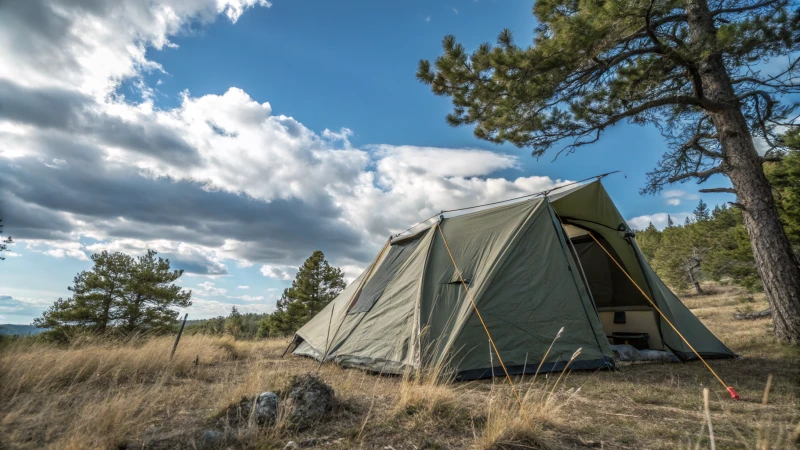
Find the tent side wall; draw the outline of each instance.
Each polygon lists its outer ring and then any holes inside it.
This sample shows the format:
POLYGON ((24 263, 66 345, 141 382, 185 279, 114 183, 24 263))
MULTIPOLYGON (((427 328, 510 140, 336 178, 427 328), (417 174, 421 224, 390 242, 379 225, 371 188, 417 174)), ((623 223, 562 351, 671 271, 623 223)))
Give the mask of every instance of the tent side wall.
MULTIPOLYGON (((303 340, 293 352, 298 355, 307 356, 320 360, 327 351, 334 348, 340 337, 348 329, 345 325, 348 306, 372 267, 380 262, 381 257, 376 257, 369 266, 332 301, 327 305, 316 315, 296 332, 296 336, 303 340)), ((348 326, 352 326, 351 322, 348 326)))
POLYGON ((414 245, 407 245, 405 251, 411 252, 396 270, 380 296, 368 311, 354 313, 355 307, 348 316, 354 318, 357 322, 338 345, 332 356, 335 361, 343 365, 361 367, 385 373, 402 373, 409 367, 416 366, 419 359, 417 309, 418 300, 422 278, 435 228, 432 227, 425 232, 414 245))
MULTIPOLYGON (((452 360, 453 343, 458 333, 472 313, 472 307, 453 263, 453 258, 474 296, 487 281, 499 256, 541 203, 541 199, 503 206, 445 219, 438 224, 424 276, 420 308, 420 320, 422 328, 421 344, 423 353, 422 364, 441 364, 458 366, 461 362, 452 360), (446 237, 446 246, 442 234, 446 237)), ((489 345, 483 332, 483 343, 489 345)))
MULTIPOLYGON (((507 245, 507 251, 501 254, 493 266, 493 271, 482 287, 475 289, 475 300, 482 319, 489 331, 510 374, 534 373, 560 328, 565 329, 543 363, 540 372, 562 370, 575 352, 582 349, 570 366, 577 369, 589 369, 613 367, 613 355, 590 297, 578 272, 578 268, 569 251, 563 231, 547 201, 542 201, 540 206, 507 245)), ((460 380, 488 377, 502 372, 502 368, 492 352, 482 323, 477 314, 472 311, 451 348, 452 360, 458 362, 460 380)))
POLYGON ((429 228, 413 236, 402 239, 390 244, 374 262, 330 304, 296 333, 304 340, 295 350, 295 354, 314 357, 319 360, 327 353, 327 359, 346 366, 359 367, 386 373, 403 373, 408 367, 418 365, 419 355, 419 331, 417 308, 422 276, 435 229, 429 228))

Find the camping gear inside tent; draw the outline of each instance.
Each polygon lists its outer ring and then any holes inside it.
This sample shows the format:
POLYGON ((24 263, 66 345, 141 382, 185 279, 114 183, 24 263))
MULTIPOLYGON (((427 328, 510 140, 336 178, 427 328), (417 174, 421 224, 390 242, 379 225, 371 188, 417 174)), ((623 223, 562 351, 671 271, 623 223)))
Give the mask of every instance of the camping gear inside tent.
POLYGON ((459 379, 477 379, 503 373, 502 362, 510 375, 562 370, 578 348, 583 349, 568 367, 575 369, 614 368, 616 361, 612 345, 634 346, 633 351, 661 351, 685 361, 699 358, 728 358, 736 356, 694 316, 655 274, 636 245, 633 234, 599 181, 452 217, 439 217, 435 223, 389 240, 370 266, 329 304, 296 333, 294 354, 397 375, 411 368, 441 364, 451 369, 459 379), (563 333, 547 351, 562 326, 563 333))

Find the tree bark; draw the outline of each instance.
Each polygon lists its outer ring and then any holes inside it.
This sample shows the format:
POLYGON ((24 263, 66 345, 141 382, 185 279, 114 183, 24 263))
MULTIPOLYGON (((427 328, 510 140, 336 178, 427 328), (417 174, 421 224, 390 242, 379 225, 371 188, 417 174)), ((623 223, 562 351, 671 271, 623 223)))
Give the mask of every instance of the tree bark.
POLYGON ((688 275, 690 282, 695 288, 698 295, 704 295, 704 293, 697 279, 694 275, 694 273, 695 267, 693 267, 688 269, 688 275))
POLYGON ((704 295, 704 291, 702 290, 698 281, 694 281, 694 286, 698 295, 704 295))
POLYGON ((800 345, 800 267, 781 224, 769 183, 765 175, 739 101, 724 63, 722 55, 716 48, 716 29, 707 0, 689 0, 687 4, 687 15, 693 51, 700 56, 697 62, 703 97, 723 106, 708 112, 716 128, 724 155, 722 167, 736 189, 737 201, 743 209, 744 224, 749 235, 757 266, 772 312, 775 336, 781 342, 800 345))

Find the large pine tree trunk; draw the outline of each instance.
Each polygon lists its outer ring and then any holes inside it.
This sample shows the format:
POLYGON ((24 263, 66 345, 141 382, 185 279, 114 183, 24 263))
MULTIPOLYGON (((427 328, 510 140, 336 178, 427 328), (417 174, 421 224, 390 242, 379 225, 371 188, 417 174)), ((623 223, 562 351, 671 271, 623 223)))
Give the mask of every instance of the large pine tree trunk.
POLYGON ((688 0, 687 11, 691 42, 695 51, 703 51, 703 56, 697 66, 699 73, 704 97, 721 105, 709 112, 717 131, 724 155, 723 168, 730 179, 737 194, 737 201, 743 209, 744 223, 749 235, 759 273, 771 306, 776 338, 782 342, 800 344, 800 267, 780 222, 769 183, 762 169, 762 162, 756 150, 738 99, 720 53, 715 50, 716 30, 707 0, 688 0))

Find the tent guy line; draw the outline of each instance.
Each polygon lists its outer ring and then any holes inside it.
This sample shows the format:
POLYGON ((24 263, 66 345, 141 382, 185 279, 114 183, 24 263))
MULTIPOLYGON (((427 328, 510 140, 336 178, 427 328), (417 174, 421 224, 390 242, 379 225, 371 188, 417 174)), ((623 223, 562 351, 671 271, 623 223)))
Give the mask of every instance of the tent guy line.
POLYGON ((656 304, 634 280, 620 264, 611 254, 597 239, 592 232, 588 232, 588 234, 616 265, 635 286, 644 297, 653 307, 664 320, 677 334, 687 345, 694 353, 698 358, 719 382, 723 385, 734 400, 740 400, 740 397, 733 387, 728 385, 722 379, 713 369, 708 363, 695 349, 682 333, 677 329, 656 304))

